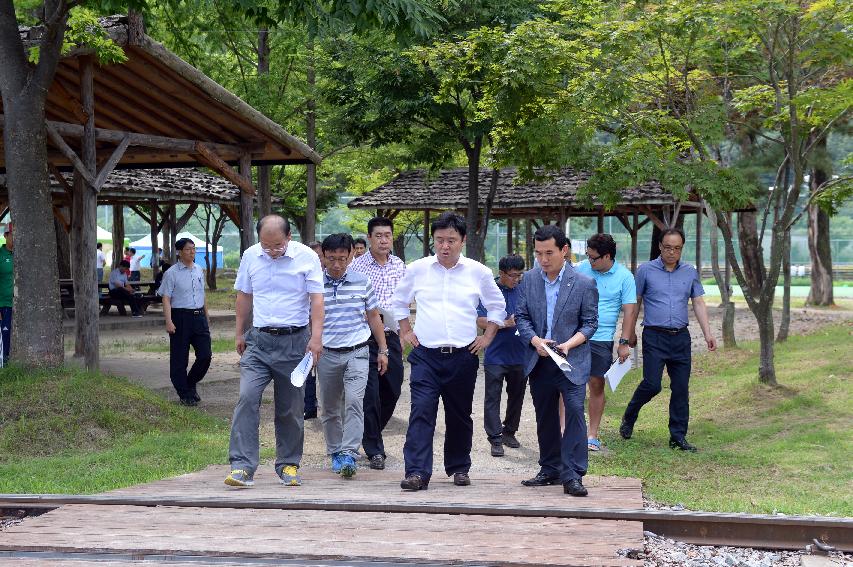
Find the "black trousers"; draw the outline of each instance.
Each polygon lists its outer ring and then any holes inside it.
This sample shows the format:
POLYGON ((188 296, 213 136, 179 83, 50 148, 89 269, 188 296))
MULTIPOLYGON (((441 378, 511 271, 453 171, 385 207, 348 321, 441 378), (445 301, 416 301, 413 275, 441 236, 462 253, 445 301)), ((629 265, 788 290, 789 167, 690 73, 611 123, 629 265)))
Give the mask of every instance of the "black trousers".
POLYGON ((413 349, 408 357, 411 367, 410 379, 411 391, 411 411, 404 449, 405 469, 406 475, 418 474, 428 481, 431 477, 433 465, 433 444, 439 399, 443 402, 445 418, 444 466, 447 476, 457 473, 468 473, 471 465, 470 455, 473 435, 472 406, 479 359, 465 348, 455 349, 450 354, 442 354, 436 349, 430 349, 420 346, 413 349))
POLYGON ((170 377, 173 385, 180 399, 191 398, 196 392, 196 386, 204 377, 210 366, 212 358, 211 339, 208 322, 203 310, 197 315, 190 310, 172 309, 172 320, 176 328, 176 332, 170 335, 170 377), (188 373, 189 351, 191 345, 194 349, 195 355, 195 360, 188 373))
POLYGON ((109 295, 114 298, 128 301, 133 315, 137 315, 141 313, 139 303, 135 295, 124 288, 115 288, 109 290, 109 295))
POLYGON ((388 368, 384 376, 378 373, 377 359, 378 355, 378 345, 372 337, 369 341, 369 364, 368 379, 363 400, 364 428, 362 446, 368 458, 378 455, 386 456, 382 432, 392 417, 401 393, 401 389, 404 377, 401 343, 398 334, 389 331, 385 334, 389 352, 388 359, 388 368))
POLYGON ((484 416, 484 428, 490 442, 500 442, 504 433, 513 434, 518 431, 527 381, 523 365, 490 365, 484 365, 485 379, 484 416), (504 382, 506 383, 507 401, 505 418, 502 425, 500 417, 501 396, 504 382))
POLYGON ((654 329, 644 329, 642 334, 643 348, 643 379, 636 389, 625 410, 624 419, 632 424, 636 421, 642 407, 662 391, 662 374, 665 367, 670 378, 671 394, 669 408, 669 428, 671 437, 682 440, 687 434, 689 418, 689 381, 691 370, 691 337, 686 329, 675 335, 654 329))
POLYGON ((575 479, 580 479, 586 474, 588 463, 587 428, 584 413, 584 403, 586 392, 586 385, 574 385, 549 357, 541 357, 529 375, 531 393, 535 409, 537 424, 537 432, 540 454, 539 463, 542 472, 551 477, 559 477, 562 483, 575 479), (565 428, 561 438, 560 430, 559 409, 561 393, 565 411, 565 428))

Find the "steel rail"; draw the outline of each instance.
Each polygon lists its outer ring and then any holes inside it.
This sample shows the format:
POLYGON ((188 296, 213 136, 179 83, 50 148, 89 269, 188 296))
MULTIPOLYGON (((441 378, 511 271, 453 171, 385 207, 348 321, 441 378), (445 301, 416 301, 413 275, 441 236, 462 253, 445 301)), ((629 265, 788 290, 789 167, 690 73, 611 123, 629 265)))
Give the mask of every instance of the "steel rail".
POLYGON ((853 551, 853 518, 843 517, 762 515, 749 514, 628 509, 563 508, 490 504, 477 505, 439 502, 408 502, 380 503, 340 500, 259 498, 255 499, 208 497, 105 495, 0 494, 0 509, 55 508, 62 505, 77 504, 109 506, 177 507, 294 510, 312 510, 346 512, 407 513, 588 519, 642 522, 644 529, 659 535, 688 543, 791 550, 800 549, 816 540, 842 551, 853 551))

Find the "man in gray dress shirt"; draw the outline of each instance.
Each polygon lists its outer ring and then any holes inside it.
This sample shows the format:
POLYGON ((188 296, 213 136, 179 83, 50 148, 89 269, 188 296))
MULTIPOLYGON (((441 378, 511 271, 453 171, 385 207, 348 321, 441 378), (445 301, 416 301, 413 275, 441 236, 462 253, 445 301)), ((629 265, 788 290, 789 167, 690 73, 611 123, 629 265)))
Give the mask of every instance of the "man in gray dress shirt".
POLYGON ((183 406, 196 406, 201 400, 197 391, 197 384, 203 379, 211 364, 212 354, 208 315, 204 286, 204 272, 195 262, 196 246, 190 238, 181 238, 174 244, 178 254, 178 262, 165 272, 158 293, 163 299, 163 309, 166 328, 170 338, 170 378, 183 406), (190 345, 194 349, 196 358, 192 368, 187 372, 190 345))

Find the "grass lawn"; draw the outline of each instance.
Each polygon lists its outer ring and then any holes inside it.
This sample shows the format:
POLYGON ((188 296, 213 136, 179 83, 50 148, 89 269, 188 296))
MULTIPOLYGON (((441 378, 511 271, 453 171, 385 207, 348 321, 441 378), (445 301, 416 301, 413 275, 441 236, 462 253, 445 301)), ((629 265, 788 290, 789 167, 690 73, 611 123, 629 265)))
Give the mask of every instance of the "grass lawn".
POLYGON ((689 440, 701 449, 696 455, 668 449, 668 387, 642 410, 631 440, 625 441, 617 435, 621 414, 641 377, 639 370, 632 371, 614 393, 609 392, 603 427, 603 440, 610 453, 590 456, 590 474, 633 476, 643 479, 645 494, 659 503, 682 503, 689 509, 759 513, 814 514, 853 516, 853 373, 850 368, 852 326, 834 326, 807 336, 792 337, 786 344, 776 346, 776 365, 779 388, 764 387, 757 382, 758 343, 746 342, 740 350, 695 355, 691 383, 691 411, 689 440))
POLYGON ((227 462, 228 427, 223 420, 208 416, 199 411, 175 405, 147 390, 121 379, 70 369, 47 372, 27 373, 12 367, 0 370, 0 493, 92 493, 156 480, 197 470, 210 464, 227 462))

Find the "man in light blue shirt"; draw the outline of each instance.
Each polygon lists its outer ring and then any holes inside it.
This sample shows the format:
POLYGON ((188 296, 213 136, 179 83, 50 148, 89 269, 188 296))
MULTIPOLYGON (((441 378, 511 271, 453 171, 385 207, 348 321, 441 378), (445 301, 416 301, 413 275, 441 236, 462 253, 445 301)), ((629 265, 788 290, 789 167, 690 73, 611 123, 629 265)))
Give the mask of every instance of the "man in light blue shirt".
POLYGON ((586 260, 575 267, 577 271, 594 279, 599 293, 598 310, 598 328, 590 340, 591 358, 591 366, 589 386, 589 409, 588 450, 598 452, 601 448, 601 443, 598 437, 600 422, 605 406, 605 374, 613 362, 613 343, 620 312, 624 311, 624 320, 617 350, 620 362, 628 358, 630 354, 629 342, 632 338, 638 313, 635 280, 630 271, 622 265, 615 261, 616 243, 610 234, 596 234, 587 240, 586 260))

